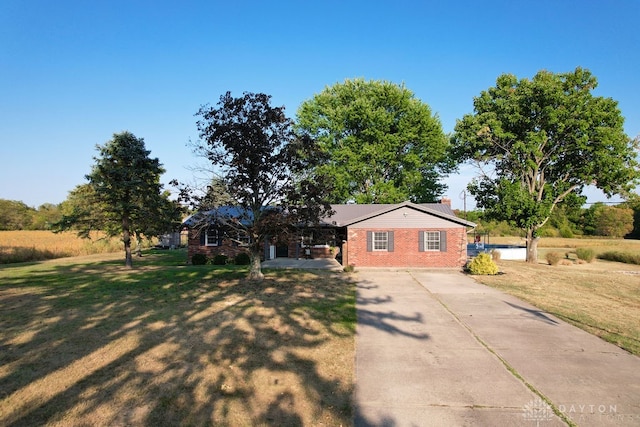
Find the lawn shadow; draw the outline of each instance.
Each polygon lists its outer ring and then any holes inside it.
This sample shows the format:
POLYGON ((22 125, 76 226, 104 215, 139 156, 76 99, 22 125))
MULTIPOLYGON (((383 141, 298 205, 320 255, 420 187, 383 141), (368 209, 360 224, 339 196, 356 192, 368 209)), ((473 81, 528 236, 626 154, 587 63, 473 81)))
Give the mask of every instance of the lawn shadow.
POLYGON ((315 271, 268 274, 263 285, 243 281, 246 270, 184 265, 184 258, 172 265, 162 259, 165 252, 138 260, 135 270, 128 270, 113 262, 40 266, 28 274, 0 274, 0 424, 11 426, 52 423, 118 425, 248 425, 350 424, 352 419, 352 375, 355 304, 354 286, 339 273, 315 271), (327 354, 327 361, 317 354, 327 354))

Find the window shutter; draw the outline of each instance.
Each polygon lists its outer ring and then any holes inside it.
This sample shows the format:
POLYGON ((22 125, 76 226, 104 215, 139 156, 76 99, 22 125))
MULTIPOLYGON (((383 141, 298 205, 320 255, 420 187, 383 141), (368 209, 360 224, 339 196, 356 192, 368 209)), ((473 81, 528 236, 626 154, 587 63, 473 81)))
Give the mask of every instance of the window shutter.
POLYGON ((206 244, 206 232, 205 230, 201 230, 200 233, 200 237, 199 235, 200 241, 200 246, 205 246, 206 244))
POLYGON ((367 231, 366 240, 367 238, 367 251, 370 252, 373 250, 373 241, 372 243, 373 238, 373 234, 371 231, 367 231))
POLYGON ((442 230, 444 231, 440 231, 440 251, 443 252, 447 252, 447 234, 446 230, 442 230))
POLYGON ((394 233, 393 231, 389 231, 388 234, 388 252, 394 252, 394 233))
POLYGON ((425 232, 423 231, 419 231, 419 252, 424 252, 425 250, 425 232))
POLYGON ((217 240, 217 245, 220 246, 223 244, 223 234, 221 230, 219 229, 216 230, 218 239, 217 240))

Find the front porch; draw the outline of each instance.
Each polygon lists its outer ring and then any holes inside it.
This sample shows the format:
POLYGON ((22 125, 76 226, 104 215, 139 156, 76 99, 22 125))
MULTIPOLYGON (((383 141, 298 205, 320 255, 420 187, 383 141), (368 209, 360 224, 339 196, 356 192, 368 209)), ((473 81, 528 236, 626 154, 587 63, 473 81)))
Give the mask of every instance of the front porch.
POLYGON ((319 269, 337 271, 343 271, 343 266, 334 258, 322 258, 306 259, 286 258, 282 257, 268 260, 262 262, 262 268, 289 269, 319 269))

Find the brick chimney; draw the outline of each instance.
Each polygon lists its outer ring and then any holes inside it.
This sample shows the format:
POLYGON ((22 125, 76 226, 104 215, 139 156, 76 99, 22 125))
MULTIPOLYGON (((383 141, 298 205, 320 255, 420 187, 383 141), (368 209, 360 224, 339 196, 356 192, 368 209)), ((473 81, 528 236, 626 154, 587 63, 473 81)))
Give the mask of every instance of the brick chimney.
POLYGON ((442 197, 440 201, 441 204, 448 205, 450 208, 451 206, 451 199, 447 197, 442 197))

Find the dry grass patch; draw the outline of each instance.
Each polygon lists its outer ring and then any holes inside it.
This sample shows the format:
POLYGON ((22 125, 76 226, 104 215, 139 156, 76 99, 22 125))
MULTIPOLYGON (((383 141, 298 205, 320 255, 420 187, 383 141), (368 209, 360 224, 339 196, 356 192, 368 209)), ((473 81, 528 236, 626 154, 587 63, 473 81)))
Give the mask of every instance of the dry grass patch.
POLYGON ((497 276, 479 276, 474 278, 482 283, 495 287, 529 302, 543 310, 586 330, 635 354, 640 356, 640 266, 610 262, 598 261, 591 263, 552 266, 540 263, 535 265, 516 261, 499 261, 499 268, 505 274, 497 276))
POLYGON ((122 241, 118 238, 105 239, 101 233, 92 233, 91 239, 82 239, 72 232, 54 233, 50 231, 34 230, 20 230, 16 231, 0 231, 0 264, 39 261, 43 260, 119 251, 123 251, 122 241))
MULTIPOLYGON (((555 251, 563 254, 568 253, 575 259, 575 248, 587 248, 593 250, 596 255, 607 251, 636 252, 640 251, 640 240, 623 239, 601 238, 590 237, 576 238, 544 237, 539 240, 538 247, 538 258, 543 260, 547 252, 555 251)), ((490 236, 489 241, 493 244, 526 245, 526 239, 516 236, 490 236)))
MULTIPOLYGON (((538 260, 548 260, 548 257, 557 258, 558 263, 566 265, 571 263, 562 260, 560 258, 579 264, 584 262, 579 257, 577 253, 581 252, 584 254, 588 253, 591 260, 607 253, 617 255, 617 259, 607 258, 603 258, 618 261, 626 258, 632 262, 635 261, 634 257, 640 253, 640 240, 588 237, 575 238, 543 237, 538 244, 538 260), (560 255, 558 259, 555 254, 560 255)), ((491 236, 489 241, 493 244, 526 245, 526 239, 516 236, 491 236)))
POLYGON ((3 392, 0 396, 0 425, 349 425, 352 421, 352 409, 355 315, 355 286, 344 275, 328 272, 267 271, 265 283, 258 285, 242 280, 247 270, 235 267, 185 266, 186 254, 182 251, 166 251, 143 257, 132 272, 122 268, 120 258, 101 261, 54 262, 0 269, 0 381, 3 392))

